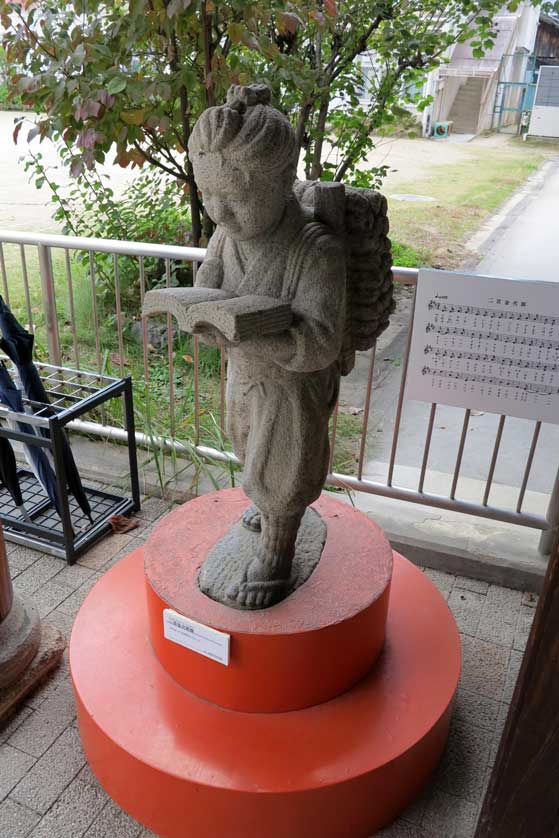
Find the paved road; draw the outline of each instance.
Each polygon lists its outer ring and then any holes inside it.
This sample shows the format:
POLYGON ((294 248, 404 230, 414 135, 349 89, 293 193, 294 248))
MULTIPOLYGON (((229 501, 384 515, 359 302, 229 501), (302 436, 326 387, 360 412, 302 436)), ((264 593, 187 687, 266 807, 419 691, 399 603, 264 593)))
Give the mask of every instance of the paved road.
POLYGON ((501 227, 497 229, 486 245, 486 254, 476 270, 480 273, 508 277, 559 282, 559 157, 545 167, 545 174, 542 181, 536 182, 535 187, 515 209, 501 227))
MULTIPOLYGON (((30 174, 25 172, 23 161, 30 149, 35 153, 40 152, 43 156, 43 163, 49 168, 49 175, 56 183, 66 186, 70 180, 62 168, 57 168, 59 161, 54 145, 47 140, 40 144, 37 138, 28 146, 26 138, 32 124, 29 119, 20 133, 17 146, 13 141, 14 117, 18 115, 14 112, 0 112, 0 227, 13 230, 48 232, 60 232, 60 227, 52 219, 53 208, 50 202, 51 192, 47 185, 38 190, 30 180, 30 174)), ((109 166, 101 168, 111 176, 110 184, 117 194, 133 179, 135 173, 117 166, 109 166)))

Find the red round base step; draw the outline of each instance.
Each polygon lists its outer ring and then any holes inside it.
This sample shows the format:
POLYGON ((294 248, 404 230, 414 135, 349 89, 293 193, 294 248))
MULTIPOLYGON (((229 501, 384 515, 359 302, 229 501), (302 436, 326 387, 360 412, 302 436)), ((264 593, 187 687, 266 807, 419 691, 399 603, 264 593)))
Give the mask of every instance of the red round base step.
POLYGON ((139 549, 113 567, 90 592, 75 621, 70 647, 70 662, 84 749, 93 770, 109 794, 134 817, 165 838, 327 838, 366 838, 395 817, 419 792, 439 760, 447 736, 451 705, 460 672, 460 642, 455 622, 445 602, 428 578, 401 556, 395 555, 385 648, 373 670, 349 692, 317 706, 292 712, 268 714, 235 712, 200 699, 177 684, 161 666, 150 645, 144 593, 143 550, 139 549))
POLYGON ((250 502, 241 488, 209 493, 182 505, 164 518, 145 544, 145 572, 151 645, 162 666, 180 684, 202 698, 231 709, 252 712, 282 712, 312 706, 335 697, 355 685, 371 668, 383 649, 392 571, 392 550, 382 530, 368 517, 325 492, 313 506, 327 526, 327 536, 320 562, 308 580, 283 601, 267 609, 246 612, 222 605, 201 592, 197 583, 199 567, 217 542, 240 518, 250 502), (164 638, 163 613, 169 608, 197 622, 229 634, 231 655, 228 667, 164 638))

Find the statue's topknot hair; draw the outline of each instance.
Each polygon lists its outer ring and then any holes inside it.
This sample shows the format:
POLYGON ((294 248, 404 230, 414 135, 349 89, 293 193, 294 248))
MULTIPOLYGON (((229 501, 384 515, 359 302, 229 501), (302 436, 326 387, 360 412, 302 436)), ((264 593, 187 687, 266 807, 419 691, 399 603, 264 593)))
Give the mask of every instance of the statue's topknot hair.
POLYGON ((236 85, 231 85, 227 94, 226 102, 229 107, 237 110, 243 114, 249 107, 253 107, 259 104, 266 105, 271 105, 271 90, 266 84, 255 84, 246 86, 236 85))
POLYGON ((189 143, 189 152, 193 157, 217 152, 230 159, 238 166, 244 168, 253 159, 261 171, 288 173, 295 177, 298 155, 298 149, 295 134, 287 118, 271 104, 271 89, 263 84, 254 84, 248 86, 232 85, 228 91, 226 104, 210 108, 203 112, 194 127, 189 143))

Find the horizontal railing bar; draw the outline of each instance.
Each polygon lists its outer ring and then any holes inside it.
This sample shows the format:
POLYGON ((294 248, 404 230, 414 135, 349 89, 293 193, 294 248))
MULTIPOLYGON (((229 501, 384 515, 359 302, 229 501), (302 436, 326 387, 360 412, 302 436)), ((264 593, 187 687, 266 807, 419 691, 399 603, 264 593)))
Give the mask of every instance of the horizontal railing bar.
MULTIPOLYGON (((180 454, 190 455, 195 453, 204 458, 211 459, 231 465, 240 465, 236 456, 231 452, 224 451, 201 445, 187 445, 176 440, 135 431, 136 445, 149 448, 154 446, 158 449, 162 449, 180 454)), ((69 422, 66 426, 71 430, 88 435, 96 435, 119 442, 128 443, 128 433, 125 429, 84 420, 77 419, 69 422)))
POLYGON ((543 516, 525 513, 518 513, 498 507, 484 506, 478 503, 454 499, 438 495, 427 493, 420 494, 414 490, 398 487, 393 485, 389 487, 384 484, 334 473, 327 478, 327 483, 341 488, 389 497, 396 499, 486 518, 506 523, 517 524, 540 530, 547 530, 550 526, 548 520, 543 516))
MULTIPOLYGON (((94 252, 99 252, 140 257, 149 257, 197 262, 203 262, 207 249, 187 246, 171 245, 160 245, 151 243, 106 239, 25 232, 0 229, 0 243, 9 243, 25 245, 42 245, 48 247, 55 247, 67 250, 78 250, 94 252)), ((404 284, 415 285, 419 269, 394 266, 392 271, 395 281, 404 284)))
POLYGON ((185 246, 164 245, 89 237, 81 237, 13 231, 0 228, 0 242, 7 243, 35 245, 39 245, 64 249, 100 252, 122 255, 164 258, 202 262, 205 255, 205 249, 185 246))
MULTIPOLYGON (((429 493, 420 494, 414 490, 393 486, 355 477, 333 473, 328 475, 327 483, 340 488, 368 493, 472 515, 508 523, 521 525, 540 530, 547 530, 551 527, 546 517, 533 514, 515 512, 497 507, 483 506, 482 504, 449 498, 429 493)), ((136 432, 136 444, 143 447, 154 447, 174 450, 176 454, 190 455, 193 451, 202 458, 228 465, 241 465, 237 457, 232 453, 201 445, 186 445, 177 441, 136 432)), ((123 429, 86 421, 76 420, 68 424, 68 428, 81 433, 97 435, 120 442, 126 443, 128 439, 127 432, 123 429)))
POLYGON ((406 267, 393 266, 392 270, 393 280, 402 284, 410 285, 412 286, 417 284, 417 278, 419 273, 419 269, 406 267))

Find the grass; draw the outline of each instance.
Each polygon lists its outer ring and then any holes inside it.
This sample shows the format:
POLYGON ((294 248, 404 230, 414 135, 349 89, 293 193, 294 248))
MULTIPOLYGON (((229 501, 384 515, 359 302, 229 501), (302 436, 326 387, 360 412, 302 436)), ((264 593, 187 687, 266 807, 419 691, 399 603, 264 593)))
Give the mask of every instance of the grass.
POLYGON ((399 267, 417 267, 424 263, 424 258, 422 252, 408 245, 402 244, 396 241, 392 241, 392 250, 393 264, 399 267))
MULTIPOLYGON (((472 254, 465 249, 468 239, 480 225, 508 199, 545 160, 557 154, 557 147, 540 143, 525 143, 512 139, 505 144, 495 147, 472 143, 466 158, 460 162, 435 167, 432 174, 409 181, 398 181, 397 192, 428 195, 434 198, 434 203, 407 203, 396 200, 388 200, 392 234, 419 255, 422 265, 446 268, 460 267, 472 254)), ((397 249, 395 263, 409 264, 405 261, 399 262, 397 249)))

